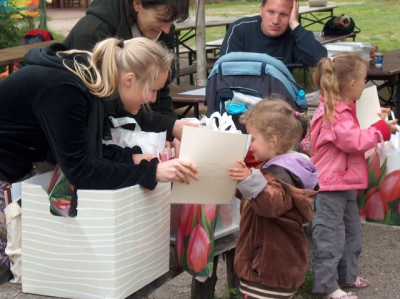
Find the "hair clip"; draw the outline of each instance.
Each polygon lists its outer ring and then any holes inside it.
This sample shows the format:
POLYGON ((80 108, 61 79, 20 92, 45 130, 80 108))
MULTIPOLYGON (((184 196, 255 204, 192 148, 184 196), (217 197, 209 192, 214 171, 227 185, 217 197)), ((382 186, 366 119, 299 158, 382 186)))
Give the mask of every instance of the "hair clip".
POLYGON ((331 61, 332 63, 334 61, 334 57, 330 56, 329 58, 331 61))
POLYGON ((122 49, 124 46, 124 40, 122 39, 120 39, 117 45, 119 47, 122 49))
POLYGON ((297 119, 300 113, 297 111, 295 111, 294 114, 297 119))

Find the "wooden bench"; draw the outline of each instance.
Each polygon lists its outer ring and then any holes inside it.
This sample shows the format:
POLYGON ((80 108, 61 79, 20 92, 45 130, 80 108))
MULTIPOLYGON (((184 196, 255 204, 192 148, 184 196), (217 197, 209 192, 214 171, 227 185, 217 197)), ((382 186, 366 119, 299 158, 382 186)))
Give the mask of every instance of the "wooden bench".
POLYGON ((0 66, 4 65, 8 65, 9 69, 9 72, 12 73, 13 69, 13 64, 16 62, 22 62, 24 59, 25 54, 30 50, 36 47, 42 47, 50 45, 54 43, 59 43, 63 42, 63 38, 58 40, 53 40, 25 45, 13 47, 2 49, 0 51, 0 66))
MULTIPOLYGON (((180 47, 178 51, 176 53, 177 58, 176 63, 176 72, 177 84, 180 84, 180 77, 190 75, 190 84, 193 85, 194 81, 193 75, 197 71, 192 69, 194 68, 181 68, 181 65, 182 59, 187 59, 187 64, 189 67, 195 63, 196 59, 196 47, 191 47, 190 49, 185 47, 180 47)), ((215 51, 218 51, 219 47, 211 46, 206 46, 206 55, 208 54, 212 54, 212 57, 216 57, 219 54, 215 51)))
POLYGON ((200 120, 200 112, 199 106, 205 103, 205 87, 193 86, 183 86, 170 86, 170 95, 172 99, 173 110, 185 108, 183 112, 178 113, 178 118, 185 118, 190 110, 193 108, 193 116, 200 120), (197 91, 194 95, 189 93, 193 91, 197 91))
MULTIPOLYGON (((179 78, 185 76, 190 75, 190 85, 194 85, 194 78, 193 76, 196 72, 197 74, 197 63, 192 63, 192 64, 186 67, 180 68, 176 68, 175 78, 176 78, 178 86, 180 83, 179 78)), ((213 69, 212 68, 213 66, 215 61, 211 59, 207 60, 207 66, 206 64, 207 70, 213 69)))

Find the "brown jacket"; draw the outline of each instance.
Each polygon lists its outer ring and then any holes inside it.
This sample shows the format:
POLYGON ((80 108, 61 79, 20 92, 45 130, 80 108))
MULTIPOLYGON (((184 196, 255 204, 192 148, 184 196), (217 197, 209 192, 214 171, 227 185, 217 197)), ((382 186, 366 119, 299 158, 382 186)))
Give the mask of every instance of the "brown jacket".
POLYGON ((307 268, 307 258, 308 242, 301 225, 311 220, 312 216, 311 204, 316 196, 317 191, 294 187, 295 181, 290 184, 281 181, 263 168, 262 173, 268 182, 263 191, 251 201, 242 197, 241 209, 240 233, 235 256, 235 271, 240 279, 257 283, 269 288, 298 289, 304 280, 307 268))

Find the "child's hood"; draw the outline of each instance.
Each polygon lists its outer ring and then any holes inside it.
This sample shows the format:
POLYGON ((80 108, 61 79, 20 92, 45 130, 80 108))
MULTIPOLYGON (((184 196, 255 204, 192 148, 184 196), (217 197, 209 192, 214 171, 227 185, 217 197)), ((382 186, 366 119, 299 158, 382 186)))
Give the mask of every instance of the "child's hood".
POLYGON ((318 179, 316 169, 314 165, 306 155, 294 152, 281 155, 270 160, 265 163, 262 168, 266 168, 272 165, 280 166, 286 169, 295 175, 300 179, 303 184, 305 189, 314 190, 318 184, 318 179))
POLYGON ((312 217, 311 205, 319 189, 316 168, 309 158, 303 154, 297 153, 290 153, 282 155, 270 160, 263 165, 263 168, 275 165, 284 168, 298 177, 304 185, 304 188, 299 188, 290 184, 285 184, 286 187, 292 198, 293 203, 303 216, 303 223, 310 221, 312 217))
POLYGON ((80 62, 87 62, 86 54, 75 53, 75 54, 64 55, 63 58, 59 57, 56 53, 59 51, 65 51, 70 50, 66 46, 60 43, 56 43, 49 46, 41 48, 39 47, 34 48, 25 55, 24 60, 28 65, 36 65, 66 70, 64 63, 68 65, 72 68, 74 68, 74 60, 78 60, 80 62))

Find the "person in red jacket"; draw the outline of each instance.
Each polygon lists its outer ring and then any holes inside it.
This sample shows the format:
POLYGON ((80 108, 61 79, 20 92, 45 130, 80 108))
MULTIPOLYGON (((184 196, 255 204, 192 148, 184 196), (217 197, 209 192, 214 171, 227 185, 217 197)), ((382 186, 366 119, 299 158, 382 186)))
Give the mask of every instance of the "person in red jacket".
POLYGON ((327 299, 358 299, 352 291, 347 293, 341 289, 347 287, 361 288, 369 285, 368 281, 358 275, 358 261, 362 248, 362 235, 361 226, 356 199, 357 189, 363 189, 367 187, 368 181, 365 156, 365 152, 382 142, 390 139, 391 133, 396 131, 397 119, 386 122, 382 119, 365 129, 361 129, 357 119, 355 102, 359 99, 365 87, 365 80, 367 73, 367 64, 361 56, 353 53, 340 53, 328 58, 324 58, 317 64, 313 77, 314 83, 320 90, 320 103, 313 116, 311 123, 311 130, 302 142, 304 150, 311 154, 311 161, 316 165, 320 190, 315 201, 315 213, 312 219, 314 248, 313 257, 313 271, 314 275, 313 292, 318 293, 324 293, 327 299))

